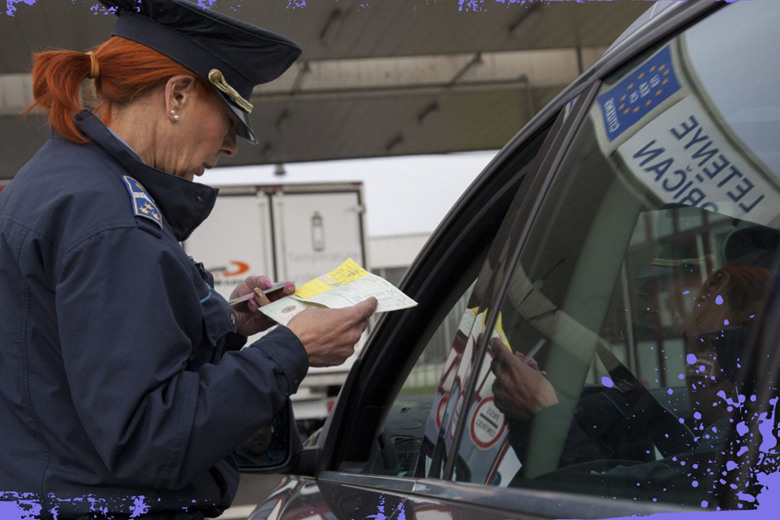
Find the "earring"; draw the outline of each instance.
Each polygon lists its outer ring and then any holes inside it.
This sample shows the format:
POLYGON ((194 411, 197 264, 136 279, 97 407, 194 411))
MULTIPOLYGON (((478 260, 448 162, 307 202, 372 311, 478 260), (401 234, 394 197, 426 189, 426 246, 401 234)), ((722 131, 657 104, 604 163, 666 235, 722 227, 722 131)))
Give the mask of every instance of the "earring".
POLYGON ((171 110, 170 112, 171 116, 174 121, 178 121, 180 118, 179 114, 174 110, 171 110))

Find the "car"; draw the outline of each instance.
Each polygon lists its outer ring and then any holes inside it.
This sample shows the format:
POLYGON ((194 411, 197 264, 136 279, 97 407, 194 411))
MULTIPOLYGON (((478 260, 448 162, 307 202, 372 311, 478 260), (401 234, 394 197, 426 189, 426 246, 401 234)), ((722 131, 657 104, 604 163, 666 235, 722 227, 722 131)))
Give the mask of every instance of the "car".
POLYGON ((286 474, 270 496, 258 496, 252 519, 473 518, 605 518, 674 511, 687 512, 758 508, 778 471, 777 423, 780 311, 777 255, 780 232, 780 82, 779 3, 773 0, 727 1, 694 0, 656 4, 589 69, 516 134, 469 187, 431 237, 398 287, 418 302, 417 307, 381 316, 351 371, 324 426, 301 447, 290 410, 277 416, 258 450, 243 458, 243 472, 286 474))

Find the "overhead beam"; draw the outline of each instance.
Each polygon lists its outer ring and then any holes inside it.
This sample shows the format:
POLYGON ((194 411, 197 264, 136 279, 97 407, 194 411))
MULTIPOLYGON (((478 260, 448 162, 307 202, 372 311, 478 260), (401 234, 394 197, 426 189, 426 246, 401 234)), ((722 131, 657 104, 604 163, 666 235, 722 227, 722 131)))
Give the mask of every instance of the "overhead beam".
POLYGON ((384 90, 388 89, 448 85, 461 85, 511 81, 523 76, 528 77, 533 85, 543 87, 566 84, 579 75, 581 62, 590 67, 603 53, 605 47, 584 47, 579 49, 573 48, 442 55, 310 61, 296 63, 288 72, 274 82, 256 87, 253 95, 259 98, 280 94, 294 94, 319 93, 333 91, 368 91, 374 89, 384 90))
MULTIPOLYGON (((515 88, 519 85, 528 85, 540 88, 565 85, 578 76, 583 60, 589 66, 602 54, 603 48, 563 49, 522 51, 434 56, 424 56, 303 62, 295 65, 277 81, 256 88, 252 97, 257 101, 267 100, 278 101, 293 97, 297 99, 322 99, 361 96, 434 92, 443 89, 494 89, 515 88)), ((0 74, 0 116, 15 116, 32 102, 32 80, 29 74, 0 74)))

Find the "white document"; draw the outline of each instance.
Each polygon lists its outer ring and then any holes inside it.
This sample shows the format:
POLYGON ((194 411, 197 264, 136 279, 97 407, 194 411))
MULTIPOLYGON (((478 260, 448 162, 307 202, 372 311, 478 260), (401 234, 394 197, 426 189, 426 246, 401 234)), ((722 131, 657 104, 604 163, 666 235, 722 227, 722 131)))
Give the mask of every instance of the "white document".
POLYGON ((373 296, 378 300, 377 312, 384 312, 398 310, 414 306, 418 304, 386 280, 367 271, 349 258, 336 269, 299 287, 293 295, 278 300, 260 308, 262 312, 279 324, 286 325, 294 316, 311 306, 316 305, 332 308, 343 308, 352 306, 373 296))

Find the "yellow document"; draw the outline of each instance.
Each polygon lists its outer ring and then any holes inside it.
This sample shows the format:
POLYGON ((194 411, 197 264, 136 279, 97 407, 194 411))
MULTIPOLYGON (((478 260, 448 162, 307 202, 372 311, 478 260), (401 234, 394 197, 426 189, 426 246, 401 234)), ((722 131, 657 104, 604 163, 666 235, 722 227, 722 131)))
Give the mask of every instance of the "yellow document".
POLYGON ((312 280, 297 288, 294 294, 294 296, 304 299, 310 298, 330 290, 335 287, 341 286, 360 278, 369 274, 368 272, 350 258, 349 258, 336 269, 324 275, 323 277, 312 280))
POLYGON ((386 280, 367 271, 350 258, 334 270, 304 284, 298 288, 293 295, 278 300, 260 308, 261 312, 280 324, 286 325, 291 318, 314 304, 330 308, 343 308, 352 306, 373 296, 378 300, 377 313, 403 309, 414 306, 418 304, 386 280))

